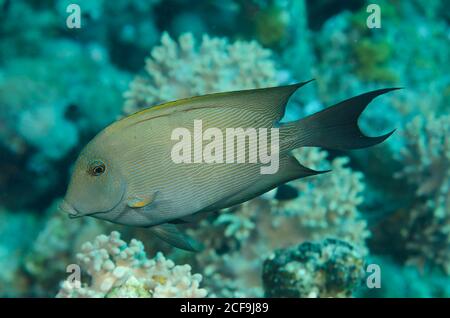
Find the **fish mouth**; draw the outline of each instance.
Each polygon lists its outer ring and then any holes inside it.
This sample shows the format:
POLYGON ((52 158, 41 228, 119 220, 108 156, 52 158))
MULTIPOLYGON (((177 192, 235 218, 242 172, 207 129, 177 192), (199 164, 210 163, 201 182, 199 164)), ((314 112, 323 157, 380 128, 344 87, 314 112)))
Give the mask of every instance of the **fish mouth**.
POLYGON ((69 203, 64 199, 63 200, 59 206, 59 210, 69 214, 69 217, 72 218, 78 218, 84 215, 79 211, 72 205, 69 203))
POLYGON ((74 205, 70 204, 66 199, 63 199, 61 203, 59 205, 59 210, 68 214, 70 219, 79 218, 85 216, 89 216, 98 217, 99 215, 106 214, 110 212, 116 208, 121 202, 124 196, 124 191, 119 201, 115 206, 110 209, 104 211, 100 211, 88 213, 84 213, 75 208, 74 205))
POLYGON ((85 216, 93 216, 98 214, 107 213, 111 211, 112 209, 110 210, 98 212, 87 213, 83 213, 78 210, 72 205, 65 200, 64 200, 60 203, 59 208, 59 210, 69 214, 69 218, 73 219, 78 218, 85 216))
POLYGON ((79 210, 65 199, 63 199, 61 203, 59 205, 59 210, 68 214, 69 214, 69 218, 73 219, 85 216, 91 216, 95 217, 99 215, 108 213, 115 209, 116 207, 120 205, 125 195, 125 191, 122 191, 122 194, 119 201, 118 201, 116 205, 109 209, 102 211, 100 211, 84 213, 79 210))

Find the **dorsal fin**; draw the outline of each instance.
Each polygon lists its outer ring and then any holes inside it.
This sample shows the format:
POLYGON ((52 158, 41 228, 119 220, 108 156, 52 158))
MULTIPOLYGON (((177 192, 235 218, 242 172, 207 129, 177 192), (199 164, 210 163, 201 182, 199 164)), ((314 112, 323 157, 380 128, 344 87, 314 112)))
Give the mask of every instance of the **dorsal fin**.
POLYGON ((313 80, 310 80, 305 82, 282 86, 218 93, 210 94, 188 98, 162 104, 144 109, 129 116, 126 118, 137 118, 144 119, 147 115, 151 118, 155 115, 167 112, 167 114, 174 112, 199 108, 210 108, 221 107, 245 109, 264 114, 276 121, 282 118, 284 114, 286 104, 290 96, 299 88, 313 80))

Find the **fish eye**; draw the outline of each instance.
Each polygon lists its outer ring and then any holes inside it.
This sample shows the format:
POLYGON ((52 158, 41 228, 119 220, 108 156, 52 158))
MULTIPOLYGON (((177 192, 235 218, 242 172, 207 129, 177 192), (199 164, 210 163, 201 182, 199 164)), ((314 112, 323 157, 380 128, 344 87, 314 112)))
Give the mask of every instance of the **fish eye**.
POLYGON ((98 176, 102 174, 106 171, 106 167, 104 163, 103 162, 99 160, 94 160, 90 165, 88 169, 88 173, 92 176, 98 176))

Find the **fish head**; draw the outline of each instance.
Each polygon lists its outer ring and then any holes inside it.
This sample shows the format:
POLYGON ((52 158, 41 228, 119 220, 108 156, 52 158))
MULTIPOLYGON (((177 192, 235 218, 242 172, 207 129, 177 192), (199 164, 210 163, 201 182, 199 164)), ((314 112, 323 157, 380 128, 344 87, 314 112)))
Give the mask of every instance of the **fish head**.
POLYGON ((126 192, 126 183, 118 163, 114 161, 111 151, 107 151, 104 144, 97 142, 91 142, 81 153, 76 161, 66 194, 63 201, 60 205, 60 210, 68 213, 71 218, 74 218, 89 215, 99 217, 102 215, 106 215, 120 205, 126 192))

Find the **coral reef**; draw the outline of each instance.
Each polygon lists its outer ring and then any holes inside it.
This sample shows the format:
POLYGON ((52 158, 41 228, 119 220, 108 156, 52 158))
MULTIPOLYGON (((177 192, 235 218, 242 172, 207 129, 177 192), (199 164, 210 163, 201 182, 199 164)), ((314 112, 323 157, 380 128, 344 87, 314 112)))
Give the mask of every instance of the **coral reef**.
POLYGON ((422 265, 433 264, 442 268, 446 273, 450 275, 450 116, 434 117, 430 115, 426 117, 417 116, 406 128, 405 133, 406 146, 401 151, 402 160, 405 164, 404 169, 396 177, 406 179, 415 189, 415 198, 410 209, 400 232, 408 257, 408 262, 422 265))
MULTIPOLYGON (((376 135, 390 127, 404 126, 417 114, 430 112, 441 113, 448 106, 448 89, 450 81, 448 70, 449 47, 448 42, 448 27, 442 20, 434 21, 427 19, 422 10, 436 10, 435 14, 440 11, 434 7, 425 9, 410 2, 400 2, 380 1, 383 12, 383 27, 375 31, 367 28, 366 23, 367 14, 364 6, 355 13, 345 11, 327 20, 314 38, 314 47, 317 51, 317 62, 312 69, 317 82, 319 99, 326 104, 372 89, 382 86, 397 86, 406 87, 407 91, 400 94, 394 94, 383 97, 375 107, 370 107, 361 118, 361 125, 368 134, 376 135), (426 41, 431 46, 410 45, 426 41), (341 74, 345 74, 345 80, 342 80, 341 74), (411 21, 411 25, 404 21, 411 21)), ((397 137, 393 135, 395 142, 387 143, 394 149, 399 148, 397 137)))
POLYGON ((384 257, 371 257, 366 263, 379 265, 381 270, 381 284, 380 288, 372 288, 374 289, 362 288, 356 292, 356 297, 376 297, 399 298, 409 297, 416 298, 429 298, 431 297, 446 298, 450 297, 450 277, 444 274, 437 272, 433 272, 424 273, 415 266, 403 266, 390 258, 384 257))
POLYGON ((196 43, 192 33, 181 34, 177 43, 165 32, 161 38, 161 45, 153 48, 150 57, 146 59, 145 76, 138 76, 131 82, 129 90, 124 94, 125 98, 124 113, 128 114, 144 108, 168 101, 215 92, 271 86, 276 85, 276 75, 274 63, 271 59, 271 50, 264 49, 256 42, 248 42, 238 41, 230 45, 226 38, 212 38, 207 35, 203 36, 200 46, 196 43))
POLYGON ((262 275, 265 293, 266 297, 349 297, 360 285, 364 277, 364 263, 363 256, 349 244, 343 241, 331 239, 326 239, 320 243, 305 242, 296 247, 292 247, 287 249, 277 250, 272 254, 264 262, 262 275))
MULTIPOLYGON (((136 69, 141 65, 145 52, 149 50, 158 40, 160 32, 156 24, 154 8, 162 1, 158 0, 149 0, 145 1, 133 0, 119 0, 114 2, 103 0, 94 1, 84 0, 79 0, 75 2, 68 0, 57 1, 55 10, 53 10, 59 19, 65 20, 68 16, 67 9, 68 5, 72 3, 78 4, 82 13, 81 28, 76 31, 77 38, 83 43, 101 43, 108 52, 113 62, 122 68, 127 68, 136 69)), ((67 34, 69 33, 67 29, 60 31, 67 34)))
POLYGON ((217 296, 386 297, 449 297, 450 258, 449 135, 450 80, 449 3, 436 0, 380 1, 382 29, 368 29, 366 22, 368 1, 244 0, 220 1, 152 0, 0 1, 0 267, 0 297, 51 297, 57 294, 66 297, 130 297, 195 296, 217 296), (360 118, 360 126, 367 135, 379 135, 397 127, 396 133, 381 145, 370 149, 343 153, 312 148, 299 149, 293 153, 304 166, 332 172, 291 182, 241 205, 197 217, 199 221, 183 225, 188 233, 204 244, 206 250, 196 254, 180 251, 151 236, 147 230, 114 225, 88 218, 70 219, 56 210, 73 163, 80 149, 99 131, 118 118, 148 106, 207 93, 271 86, 311 79, 317 80, 293 95, 283 121, 291 121, 368 90, 397 86, 405 88, 374 100, 360 118), (381 266, 382 288, 357 290, 363 259, 381 266), (66 266, 78 260, 83 270, 83 287, 74 290, 68 282, 59 283, 66 275, 66 266), (69 2, 81 5, 81 29, 69 29, 65 24, 69 2), (274 284, 278 287, 264 290, 264 284, 274 284), (114 232, 109 236, 98 236, 118 230, 123 240, 114 232))
POLYGON ((27 292, 29 286, 27 278, 21 275, 21 269, 22 261, 27 252, 28 248, 29 242, 33 240, 39 228, 38 216, 28 211, 9 211, 0 207, 0 295, 3 297, 19 297, 27 292), (18 237, 17 233, 22 233, 18 237))
MULTIPOLYGON (((361 253, 366 253, 365 241, 369 234, 366 223, 357 209, 362 200, 361 194, 364 189, 362 174, 345 167, 349 158, 337 158, 330 163, 326 160, 327 152, 316 149, 302 149, 296 153, 302 163, 314 169, 323 170, 332 165, 333 174, 292 182, 293 186, 302 194, 297 199, 281 202, 257 199, 246 203, 238 207, 221 211, 202 220, 198 226, 192 226, 189 231, 205 245, 205 250, 193 258, 194 268, 203 271, 205 283, 213 296, 263 296, 259 274, 264 258, 275 248, 279 248, 304 241, 333 237, 348 240, 360 248, 361 253), (239 264, 235 271, 229 267, 230 263, 239 264)), ((145 77, 139 76, 131 83, 129 91, 125 93, 126 100, 124 112, 128 113, 147 106, 184 97, 217 91, 224 87, 231 89, 266 86, 276 82, 276 72, 268 51, 261 48, 255 44, 238 42, 230 45, 223 39, 211 39, 205 36, 200 46, 196 45, 191 34, 183 34, 176 43, 165 33, 162 38, 162 45, 154 48, 146 63, 145 77), (255 54, 251 57, 243 53, 251 49, 255 54), (258 73, 263 65, 267 65, 262 74, 258 73)))
POLYGON ((57 210, 60 200, 55 200, 47 210, 44 215, 45 222, 41 225, 42 229, 35 238, 31 246, 25 255, 21 256, 23 260, 21 265, 23 275, 28 276, 35 277, 33 285, 28 292, 37 295, 49 297, 53 296, 57 290, 58 283, 65 274, 67 265, 71 263, 75 256, 76 252, 86 240, 92 239, 99 235, 108 229, 108 224, 102 223, 92 218, 88 218, 76 220, 72 220, 67 217, 68 216, 57 210))
POLYGON ((53 167, 62 162, 77 148, 96 132, 117 118, 121 109, 121 95, 127 85, 127 75, 108 64, 107 57, 97 54, 93 48, 85 50, 73 41, 57 41, 46 45, 46 58, 17 58, 2 69, 3 77, 0 78, 0 143, 2 150, 12 158, 9 162, 11 175, 3 183, 0 179, 0 189, 10 195, 4 200, 19 202, 24 206, 32 204, 55 191, 55 186, 67 177, 67 172, 53 167), (10 185, 15 180, 24 178, 29 188, 34 190, 24 199, 10 185), (24 166, 29 172, 28 176, 20 174, 24 166))
POLYGON ((315 240, 326 237, 335 237, 352 243, 360 247, 365 248, 365 241, 370 235, 367 224, 358 208, 363 201, 363 193, 365 185, 363 179, 363 174, 348 168, 349 158, 345 157, 337 157, 330 162, 326 160, 327 152, 316 148, 301 148, 293 152, 296 157, 303 165, 319 171, 331 169, 331 173, 294 181, 289 183, 298 190, 299 195, 295 200, 273 201, 274 206, 273 213, 275 217, 273 222, 286 222, 286 217, 290 223, 295 221, 309 239, 315 240))
POLYGON ((158 253, 154 259, 147 259, 142 242, 133 239, 129 244, 122 240, 119 233, 114 231, 109 236, 103 235, 97 236, 93 242, 84 243, 81 248, 81 252, 76 255, 81 267, 91 276, 91 283, 78 286, 67 280, 61 284, 61 288, 56 297, 88 297, 92 298, 109 297, 153 297, 157 298, 166 297, 187 297, 194 298, 207 296, 206 290, 198 287, 203 277, 199 274, 191 274, 191 267, 187 265, 176 265, 170 260, 166 259, 162 253, 158 253))
POLYGON ((331 167, 334 171, 331 173, 295 181, 288 183, 299 191, 298 197, 281 201, 270 198, 257 198, 238 206, 220 211, 204 218, 198 225, 189 229, 190 234, 205 245, 205 251, 194 255, 193 267, 198 270, 203 269, 205 284, 212 295, 223 297, 237 297, 244 296, 261 297, 263 293, 260 277, 263 262, 274 249, 284 248, 304 242, 334 238, 350 242, 361 257, 367 254, 366 240, 370 235, 367 224, 358 208, 362 200, 362 193, 364 186, 361 173, 355 172, 344 166, 349 161, 345 157, 333 159, 331 163, 326 159, 327 152, 314 148, 304 148, 294 152, 303 164, 314 169, 323 170, 331 167), (229 263, 236 264, 235 268, 230 268, 229 263))

